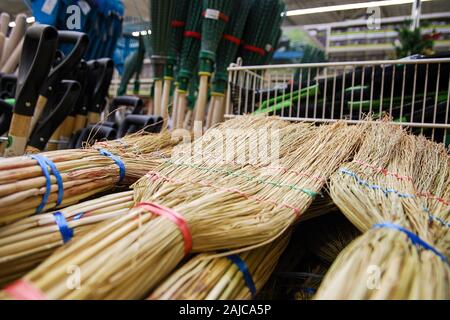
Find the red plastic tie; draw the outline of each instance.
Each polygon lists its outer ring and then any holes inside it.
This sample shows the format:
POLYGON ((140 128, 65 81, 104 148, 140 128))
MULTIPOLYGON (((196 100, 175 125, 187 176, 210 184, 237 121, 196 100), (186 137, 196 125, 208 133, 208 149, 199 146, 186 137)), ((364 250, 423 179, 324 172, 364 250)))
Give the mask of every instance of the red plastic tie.
POLYGON ((171 22, 171 27, 176 28, 183 27, 187 24, 186 23, 185 21, 173 20, 171 22))
POLYGON ((258 54, 261 56, 265 56, 266 55, 266 51, 262 48, 257 47, 252 45, 247 45, 249 44, 243 46, 244 49, 258 54))
POLYGON ((201 39, 201 34, 199 32, 191 31, 185 31, 184 33, 184 37, 189 37, 199 39, 201 39))
POLYGON ((237 45, 238 47, 241 43, 241 39, 238 38, 228 34, 224 34, 223 37, 225 39, 237 45))
POLYGON ((13 283, 5 288, 4 291, 14 299, 19 300, 48 300, 48 298, 43 294, 41 290, 37 288, 29 282, 25 280, 21 279, 13 283))
POLYGON ((175 223, 178 227, 184 239, 184 252, 186 256, 191 252, 192 248, 192 236, 188 225, 186 221, 182 215, 171 209, 154 203, 146 202, 142 202, 135 207, 141 208, 153 214, 161 216, 166 218, 170 220, 175 223))

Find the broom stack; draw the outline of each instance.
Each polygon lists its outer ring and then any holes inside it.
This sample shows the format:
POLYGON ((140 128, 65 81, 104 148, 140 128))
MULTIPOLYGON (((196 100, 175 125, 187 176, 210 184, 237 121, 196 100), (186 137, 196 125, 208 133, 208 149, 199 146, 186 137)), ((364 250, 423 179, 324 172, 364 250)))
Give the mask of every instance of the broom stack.
POLYGON ((176 116, 177 122, 174 128, 183 128, 184 124, 185 114, 187 110, 187 103, 186 98, 188 91, 190 81, 194 74, 194 70, 197 65, 201 42, 202 16, 202 10, 203 8, 202 1, 196 1, 194 0, 189 2, 189 6, 185 31, 183 35, 184 37, 181 53, 180 66, 177 79, 178 87, 177 93, 175 94, 178 100, 176 103, 178 111, 176 116))
POLYGON ((172 0, 150 0, 151 9, 152 35, 151 40, 153 51, 151 58, 153 71, 154 87, 154 114, 157 116, 161 116, 165 119, 167 119, 167 110, 162 110, 162 96, 164 73, 164 66, 166 66, 169 47, 169 38, 171 27, 171 23, 176 1, 172 0))
POLYGON ((254 298, 268 280, 274 269, 282 252, 283 252, 290 238, 290 230, 272 243, 240 254, 223 257, 215 257, 214 253, 204 254, 200 254, 191 259, 169 277, 152 293, 149 299, 154 300, 239 300, 254 298))
POLYGON ((35 267, 49 256, 58 248, 69 242, 73 237, 77 237, 87 233, 92 226, 106 220, 115 218, 126 213, 133 205, 133 191, 128 191, 109 195, 68 207, 55 212, 31 216, 20 220, 12 224, 0 228, 0 287, 17 279, 35 267))
POLYGON ((8 224, 35 213, 45 212, 52 209, 65 207, 95 194, 110 189, 118 184, 125 184, 129 185, 157 166, 161 157, 170 156, 171 149, 176 143, 171 137, 169 133, 161 134, 134 134, 115 141, 100 142, 89 148, 45 152, 34 156, 23 156, 0 160, 0 205, 2 209, 0 215, 0 225, 8 224))
POLYGON ((448 226, 450 189, 449 184, 448 157, 444 146, 428 141, 423 137, 409 136, 397 126, 389 124, 378 124, 371 129, 367 138, 353 161, 342 166, 339 171, 332 176, 330 186, 331 197, 346 216, 363 234, 349 245, 339 256, 327 274, 317 294, 316 299, 450 299, 450 268, 447 260, 450 255, 448 240, 450 235, 448 226))
POLYGON ((229 22, 231 11, 236 0, 205 0, 203 8, 202 36, 200 53, 199 72, 200 82, 195 113, 195 121, 201 123, 201 128, 203 128, 205 117, 209 82, 209 78, 211 77, 216 59, 216 52, 226 26, 229 22))
POLYGON ((224 107, 224 100, 227 82, 228 80, 227 69, 230 64, 236 60, 238 50, 241 43, 241 39, 250 10, 255 1, 253 0, 243 0, 239 1, 234 1, 231 15, 225 29, 217 51, 216 66, 214 76, 212 94, 208 116, 207 128, 211 127, 218 123, 223 121, 224 107))
MULTIPOLYGON (((173 270, 188 253, 228 249, 227 255, 257 248, 273 241, 282 235, 303 214, 322 188, 326 179, 358 149, 364 128, 360 126, 348 126, 341 123, 316 127, 306 124, 289 124, 276 119, 253 117, 243 117, 225 123, 214 130, 210 130, 190 146, 194 150, 202 150, 189 155, 186 148, 175 157, 148 174, 135 185, 135 195, 136 207, 123 217, 98 227, 85 236, 74 240, 72 244, 43 262, 38 268, 29 273, 15 286, 26 283, 49 299, 133 299, 142 298, 173 270), (257 161, 251 158, 242 163, 238 160, 248 146, 250 154, 257 148, 260 135, 254 133, 257 128, 266 132, 271 143, 279 143, 279 152, 270 153, 257 161), (78 265, 83 275, 83 284, 79 290, 70 290, 65 284, 67 265, 78 265), (217 153, 224 139, 217 138, 221 130, 233 129, 242 129, 226 143, 233 143, 238 147, 223 154, 217 153)), ((11 290, 3 293, 3 298, 11 297, 11 290)), ((259 146, 268 145, 264 140, 259 146)))

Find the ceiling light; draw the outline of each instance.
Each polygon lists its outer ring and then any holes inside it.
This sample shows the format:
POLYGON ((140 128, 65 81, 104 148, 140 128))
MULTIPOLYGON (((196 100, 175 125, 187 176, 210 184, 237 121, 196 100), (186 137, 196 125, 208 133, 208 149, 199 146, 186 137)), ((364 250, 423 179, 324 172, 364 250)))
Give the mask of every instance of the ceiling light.
POLYGON ((32 17, 27 17, 26 20, 27 23, 34 23, 35 21, 35 17, 31 16, 32 17))
MULTIPOLYGON (((311 14, 338 11, 350 10, 366 8, 377 7, 390 6, 395 5, 410 4, 414 2, 414 0, 384 0, 382 1, 376 1, 364 2, 348 4, 328 6, 312 8, 294 10, 290 10, 285 13, 286 16, 294 16, 311 14)), ((422 2, 433 1, 431 0, 422 0, 422 2)))
POLYGON ((143 30, 145 31, 141 31, 140 34, 143 36, 147 35, 147 31, 143 30))
POLYGON ((136 31, 134 32, 132 32, 132 36, 137 37, 140 35, 140 32, 136 31))
POLYGON ((13 20, 12 22, 10 22, 8 26, 12 28, 13 28, 17 25, 16 24, 13 20))

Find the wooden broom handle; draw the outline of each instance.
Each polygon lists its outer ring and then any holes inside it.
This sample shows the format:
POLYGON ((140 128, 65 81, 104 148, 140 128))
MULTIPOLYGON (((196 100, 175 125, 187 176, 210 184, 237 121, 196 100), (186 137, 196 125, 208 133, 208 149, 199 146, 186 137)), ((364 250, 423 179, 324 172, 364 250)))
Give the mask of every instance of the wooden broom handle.
POLYGON ((157 116, 162 116, 161 102, 162 94, 162 87, 163 85, 162 80, 156 80, 154 83, 154 98, 153 102, 154 106, 154 115, 157 116))
POLYGON ((213 110, 215 103, 216 97, 214 96, 212 96, 209 102, 209 107, 208 105, 207 112, 205 130, 206 130, 211 127, 212 120, 213 114, 213 110))
POLYGON ((200 83, 198 95, 197 102, 195 117, 195 121, 200 121, 203 125, 205 118, 206 107, 207 99, 208 85, 209 77, 206 75, 201 75, 200 78, 200 83))
POLYGON ((16 24, 11 33, 11 34, 6 43, 3 54, 1 63, 0 64, 2 68, 4 64, 5 64, 7 59, 8 59, 15 49, 22 38, 24 37, 26 29, 26 16, 23 14, 19 14, 16 18, 15 22, 16 24))
POLYGON ((172 123, 173 129, 177 129, 178 128, 178 124, 177 120, 178 116, 178 89, 176 86, 173 98, 172 115, 172 123))
POLYGON ((187 105, 186 97, 186 93, 184 92, 178 92, 177 113, 177 128, 183 128, 184 126, 184 121, 186 113, 187 105))
POLYGON ((168 111, 169 100, 170 96, 171 84, 171 80, 165 78, 163 86, 163 90, 161 104, 161 116, 163 117, 164 123, 164 128, 168 127, 167 126, 169 116, 168 111))
POLYGON ((9 14, 5 13, 2 13, 0 16, 0 33, 1 33, 6 37, 8 32, 10 20, 10 18, 9 14))
POLYGON ((213 113, 212 117, 211 126, 213 126, 223 121, 224 111, 224 106, 225 108, 224 101, 224 96, 216 96, 215 103, 216 104, 212 105, 213 109, 212 108, 213 113))
POLYGON ((0 62, 2 59, 3 53, 6 40, 5 36, 0 32, 0 62))
POLYGON ((6 61, 1 70, 1 72, 8 74, 14 73, 14 72, 17 68, 19 64, 21 55, 22 53, 24 38, 22 38, 18 45, 14 50, 12 54, 6 61))

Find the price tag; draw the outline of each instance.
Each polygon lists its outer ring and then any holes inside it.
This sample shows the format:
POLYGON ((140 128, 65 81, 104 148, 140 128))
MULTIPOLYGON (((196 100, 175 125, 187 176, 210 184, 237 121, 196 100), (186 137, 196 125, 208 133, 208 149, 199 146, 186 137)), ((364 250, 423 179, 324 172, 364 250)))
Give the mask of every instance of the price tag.
POLYGON ((48 15, 51 15, 53 12, 56 6, 57 2, 57 0, 46 0, 43 5, 41 9, 42 12, 48 15))
POLYGON ((205 18, 217 20, 219 20, 220 15, 220 11, 213 9, 206 9, 205 14, 205 18))

